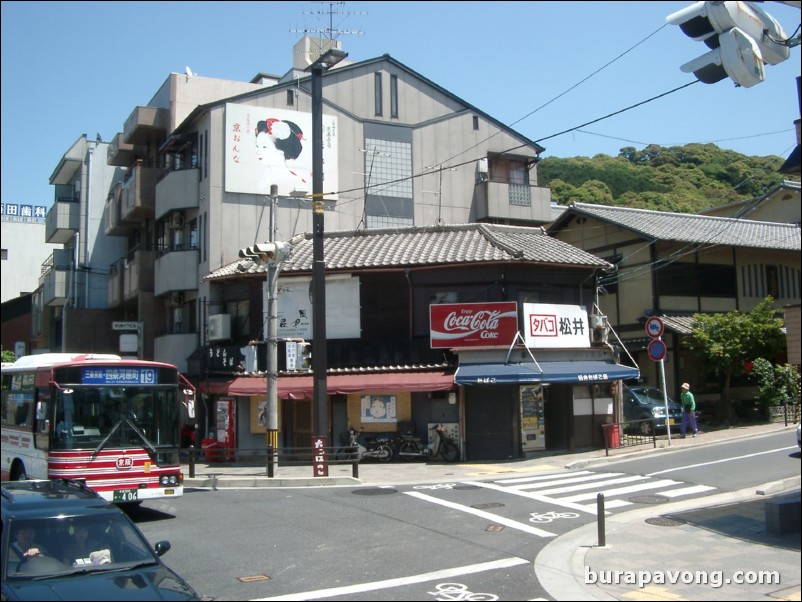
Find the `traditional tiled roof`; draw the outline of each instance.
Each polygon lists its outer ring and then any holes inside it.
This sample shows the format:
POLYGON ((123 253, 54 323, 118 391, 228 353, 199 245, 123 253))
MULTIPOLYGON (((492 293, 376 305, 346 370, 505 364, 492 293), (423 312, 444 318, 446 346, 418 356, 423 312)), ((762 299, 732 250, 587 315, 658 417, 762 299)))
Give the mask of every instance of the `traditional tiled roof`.
POLYGON ((580 203, 573 203, 549 228, 549 232, 556 232, 573 216, 585 216, 600 220, 630 231, 646 239, 671 241, 698 244, 756 248, 776 250, 798 251, 802 249, 799 225, 700 215, 580 203))
MULTIPOLYGON (((577 267, 610 267, 606 261, 548 235, 540 228, 483 224, 464 224, 422 227, 326 232, 324 236, 324 254, 327 271, 338 271, 394 267, 398 268, 445 265, 507 262, 518 262, 577 267)), ((281 274, 312 271, 313 242, 310 234, 303 234, 291 239, 292 254, 281 266, 281 274)), ((247 259, 242 259, 220 268, 207 276, 205 280, 217 280, 264 272, 266 268, 247 259)))

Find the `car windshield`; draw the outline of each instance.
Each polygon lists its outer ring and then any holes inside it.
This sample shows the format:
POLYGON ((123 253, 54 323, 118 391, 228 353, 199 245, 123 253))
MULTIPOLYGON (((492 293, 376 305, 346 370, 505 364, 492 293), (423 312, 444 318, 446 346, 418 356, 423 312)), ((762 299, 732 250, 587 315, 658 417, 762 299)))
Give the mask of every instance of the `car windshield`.
MULTIPOLYGON (((632 393, 638 398, 641 403, 649 403, 651 404, 656 403, 665 404, 665 399, 661 390, 651 387, 640 387, 638 388, 633 388, 632 393)), ((673 404, 673 400, 669 397, 668 402, 673 404)))
POLYGON ((102 516, 70 517, 60 516, 46 519, 10 521, 4 541, 3 557, 5 561, 3 579, 13 580, 24 579, 41 579, 79 572, 118 571, 138 565, 159 562, 148 543, 123 513, 102 516))

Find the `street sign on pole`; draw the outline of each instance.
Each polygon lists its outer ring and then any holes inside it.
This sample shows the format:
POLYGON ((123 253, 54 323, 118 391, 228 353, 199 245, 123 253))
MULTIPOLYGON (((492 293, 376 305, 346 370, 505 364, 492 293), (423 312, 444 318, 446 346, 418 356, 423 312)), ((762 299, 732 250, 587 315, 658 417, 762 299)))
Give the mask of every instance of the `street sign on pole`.
POLYGON ((117 331, 138 331, 141 322, 131 321, 113 321, 112 324, 112 330, 117 331))
POLYGON ((664 326, 662 320, 658 317, 654 316, 649 318, 646 322, 645 328, 648 335, 653 338, 657 338, 661 337, 664 331, 664 326))
POLYGON ((655 361, 660 361, 664 359, 666 355, 666 346, 664 342, 660 339, 653 339, 649 344, 647 350, 650 358, 655 361))

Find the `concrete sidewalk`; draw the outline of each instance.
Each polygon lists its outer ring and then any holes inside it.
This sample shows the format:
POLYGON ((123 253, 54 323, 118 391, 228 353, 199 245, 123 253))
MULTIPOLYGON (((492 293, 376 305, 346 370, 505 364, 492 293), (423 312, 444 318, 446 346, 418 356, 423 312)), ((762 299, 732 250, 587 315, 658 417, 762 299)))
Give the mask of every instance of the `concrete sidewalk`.
MULTIPOLYGON (((590 523, 553 540, 538 555, 533 564, 536 575, 549 596, 557 600, 799 600, 802 587, 799 531, 773 536, 766 528, 765 500, 800 489, 800 475, 782 482, 768 483, 761 487, 615 513, 605 517, 604 546, 600 546, 598 522, 590 523)), ((598 450, 555 454, 507 462, 471 463, 360 463, 359 478, 353 478, 350 465, 329 465, 329 477, 313 478, 311 466, 280 466, 274 479, 267 478, 265 466, 237 464, 196 464, 194 478, 185 478, 185 488, 245 487, 380 486, 483 479, 580 468, 652 453, 665 453, 713 443, 786 431, 789 446, 795 445, 795 425, 769 424, 716 430, 691 438, 659 439, 656 450, 651 445, 636 449, 598 450)))

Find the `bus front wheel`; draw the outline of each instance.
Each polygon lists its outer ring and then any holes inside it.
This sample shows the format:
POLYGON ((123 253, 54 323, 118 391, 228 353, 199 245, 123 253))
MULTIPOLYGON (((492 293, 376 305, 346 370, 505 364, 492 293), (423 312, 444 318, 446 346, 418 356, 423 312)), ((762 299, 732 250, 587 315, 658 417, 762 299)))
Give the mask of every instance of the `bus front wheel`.
POLYGON ((27 480, 27 476, 24 465, 18 461, 14 463, 10 472, 10 480, 15 481, 22 481, 27 480))

